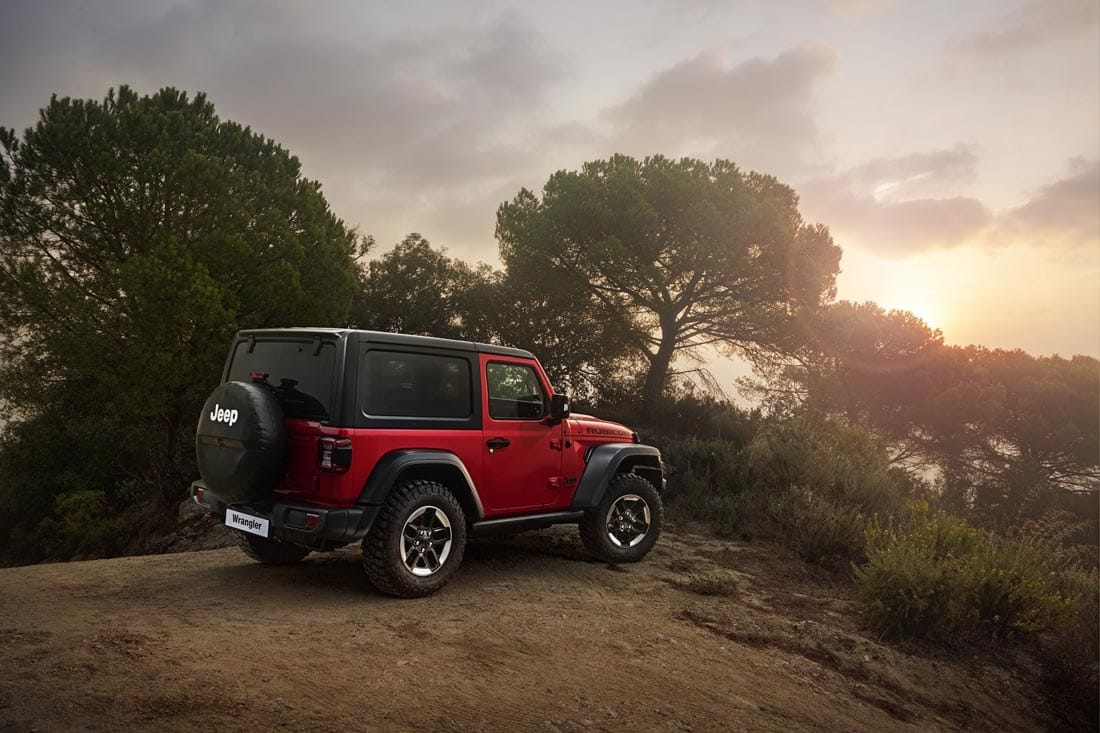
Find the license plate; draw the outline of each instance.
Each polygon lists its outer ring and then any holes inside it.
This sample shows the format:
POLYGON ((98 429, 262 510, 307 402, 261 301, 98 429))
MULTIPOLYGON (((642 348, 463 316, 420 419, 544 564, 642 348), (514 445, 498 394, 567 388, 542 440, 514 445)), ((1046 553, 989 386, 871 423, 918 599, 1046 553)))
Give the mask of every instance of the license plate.
POLYGON ((225 523, 228 527, 260 536, 265 538, 269 536, 269 520, 265 518, 259 517, 228 509, 226 514, 225 523))

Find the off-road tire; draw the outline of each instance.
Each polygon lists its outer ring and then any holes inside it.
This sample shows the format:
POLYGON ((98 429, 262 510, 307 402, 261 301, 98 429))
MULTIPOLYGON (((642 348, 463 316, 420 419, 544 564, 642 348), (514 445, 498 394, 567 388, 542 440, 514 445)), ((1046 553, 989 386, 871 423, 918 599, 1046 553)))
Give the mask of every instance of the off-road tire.
POLYGON ((414 598, 428 596, 443 587, 461 563, 466 543, 466 521, 462 507, 449 489, 438 483, 425 480, 415 480, 399 484, 391 491, 362 544, 363 564, 367 577, 373 587, 384 594, 405 598, 414 598), (417 576, 408 568, 400 550, 402 537, 406 524, 419 508, 432 506, 445 514, 450 526, 451 545, 447 555, 438 569, 428 576, 417 576))
POLYGON ((305 547, 243 532, 234 531, 236 541, 244 553, 257 562, 268 565, 287 565, 299 562, 309 555, 311 550, 305 547))
POLYGON ((649 481, 636 474, 626 473, 617 475, 610 483, 601 501, 595 508, 587 510, 579 525, 582 543, 593 557, 608 563, 630 563, 639 561, 650 551, 658 539, 663 519, 663 506, 658 492, 649 481), (607 525, 612 506, 622 498, 631 495, 640 497, 648 507, 650 516, 647 531, 639 543, 630 547, 621 547, 613 543, 607 525))

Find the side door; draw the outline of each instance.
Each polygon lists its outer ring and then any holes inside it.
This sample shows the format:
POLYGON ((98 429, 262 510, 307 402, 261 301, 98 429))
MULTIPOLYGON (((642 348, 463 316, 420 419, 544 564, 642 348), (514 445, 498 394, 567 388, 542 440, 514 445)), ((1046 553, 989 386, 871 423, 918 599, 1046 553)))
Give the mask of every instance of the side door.
POLYGON ((549 386, 529 361, 482 353, 483 445, 482 479, 478 487, 489 510, 502 513, 546 507, 555 503, 560 492, 559 484, 563 455, 561 448, 562 424, 550 425, 549 412, 549 386))

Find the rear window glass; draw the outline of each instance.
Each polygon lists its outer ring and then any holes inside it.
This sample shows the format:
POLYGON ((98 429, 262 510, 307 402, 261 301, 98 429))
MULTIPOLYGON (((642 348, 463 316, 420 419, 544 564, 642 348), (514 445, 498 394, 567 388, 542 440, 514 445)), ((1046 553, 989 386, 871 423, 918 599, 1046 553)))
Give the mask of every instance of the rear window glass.
POLYGON ((449 418, 460 419, 469 417, 472 412, 472 392, 469 363, 466 359, 436 355, 369 350, 366 354, 361 373, 362 410, 367 416, 449 418))
POLYGON ((287 417, 324 420, 330 417, 336 355, 335 344, 322 341, 319 353, 316 343, 303 341, 273 341, 257 340, 250 353, 248 342, 238 343, 229 369, 229 381, 249 381, 251 372, 266 373, 287 417))

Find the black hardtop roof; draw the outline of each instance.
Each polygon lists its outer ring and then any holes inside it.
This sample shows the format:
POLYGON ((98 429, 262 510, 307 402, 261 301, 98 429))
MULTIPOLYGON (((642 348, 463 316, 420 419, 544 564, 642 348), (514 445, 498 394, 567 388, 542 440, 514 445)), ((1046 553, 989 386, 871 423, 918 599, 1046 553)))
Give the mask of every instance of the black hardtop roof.
POLYGON ((453 339, 346 328, 314 327, 290 327, 292 328, 252 329, 238 331, 238 338, 252 336, 262 337, 283 335, 302 336, 323 336, 341 338, 351 334, 357 334, 361 340, 376 343, 389 344, 399 346, 414 346, 440 348, 464 351, 471 351, 508 356, 528 358, 535 358, 530 351, 510 347, 453 339))

